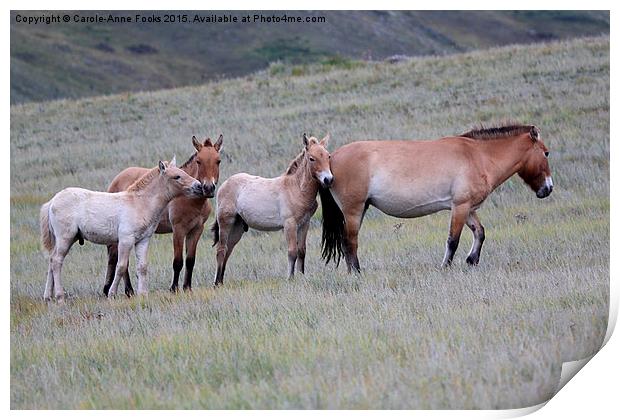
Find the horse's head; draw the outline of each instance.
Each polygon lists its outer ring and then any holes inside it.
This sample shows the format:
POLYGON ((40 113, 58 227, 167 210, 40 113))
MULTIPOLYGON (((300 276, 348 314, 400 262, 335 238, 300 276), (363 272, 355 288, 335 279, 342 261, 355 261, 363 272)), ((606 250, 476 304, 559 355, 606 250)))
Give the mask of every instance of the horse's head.
POLYGON ((203 197, 206 195, 200 182, 176 166, 176 159, 174 156, 170 163, 159 161, 159 170, 160 176, 164 179, 168 195, 174 197, 183 194, 192 197, 203 197))
POLYGON ((314 178, 318 180, 322 187, 329 188, 333 182, 334 177, 333 176, 330 167, 330 161, 331 157, 326 148, 329 140, 329 134, 319 141, 314 137, 308 138, 305 133, 303 136, 303 142, 306 152, 306 157, 308 160, 311 173, 314 178))
POLYGON ((223 141, 223 135, 220 135, 216 142, 212 143, 209 137, 201 144, 194 135, 191 140, 196 151, 196 155, 192 163, 194 166, 193 171, 191 171, 192 175, 202 183, 206 197, 214 197, 216 186, 219 180, 220 151, 223 141))
POLYGON ((529 134, 532 145, 525 154, 523 158, 523 164, 521 169, 517 174, 535 191, 538 198, 544 198, 550 195, 553 189, 553 185, 550 168, 548 161, 549 151, 540 138, 539 130, 533 125, 529 134))

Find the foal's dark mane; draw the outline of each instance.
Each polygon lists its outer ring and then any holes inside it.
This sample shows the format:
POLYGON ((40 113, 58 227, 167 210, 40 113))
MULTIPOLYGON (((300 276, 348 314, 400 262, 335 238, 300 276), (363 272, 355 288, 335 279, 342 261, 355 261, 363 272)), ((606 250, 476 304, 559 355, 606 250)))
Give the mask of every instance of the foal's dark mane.
POLYGON ((183 163, 180 167, 181 169, 185 168, 193 162, 197 155, 197 152, 194 152, 185 163, 183 163))
POLYGON ((467 132, 460 135, 460 136, 478 140, 490 140, 521 135, 524 134, 529 133, 533 140, 538 140, 539 132, 537 127, 533 125, 511 124, 493 127, 486 127, 482 125, 478 126, 467 132))
POLYGON ((285 172, 286 175, 290 175, 295 174, 300 166, 305 154, 305 149, 304 149, 291 162, 285 172))

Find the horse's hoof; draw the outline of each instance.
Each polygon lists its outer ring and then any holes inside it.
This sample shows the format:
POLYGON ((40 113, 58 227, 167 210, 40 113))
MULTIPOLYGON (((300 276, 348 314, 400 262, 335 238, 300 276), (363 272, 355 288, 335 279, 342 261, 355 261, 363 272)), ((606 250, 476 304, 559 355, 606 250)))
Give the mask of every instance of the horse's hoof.
POLYGON ((110 286, 104 286, 103 291, 103 293, 106 297, 107 296, 110 288, 110 286))
POLYGON ((468 256, 466 259, 466 263, 470 265, 470 266, 474 266, 478 265, 479 261, 479 258, 477 257, 468 256))
POLYGON ((56 296, 56 302, 59 304, 64 304, 65 302, 65 298, 64 294, 62 295, 56 296))
POLYGON ((131 298, 135 293, 133 289, 132 288, 130 289, 125 289, 125 293, 128 298, 131 298))
POLYGON ((186 292, 192 292, 192 290, 191 286, 183 286, 183 291, 186 292))
POLYGON ((170 292, 173 293, 177 293, 178 291, 178 287, 174 286, 171 286, 169 289, 170 292))

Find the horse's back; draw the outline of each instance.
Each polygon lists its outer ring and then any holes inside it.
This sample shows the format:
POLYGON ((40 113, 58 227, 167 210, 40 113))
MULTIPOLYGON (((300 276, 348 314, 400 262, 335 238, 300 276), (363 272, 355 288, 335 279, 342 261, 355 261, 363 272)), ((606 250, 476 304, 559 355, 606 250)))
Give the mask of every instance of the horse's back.
POLYGON ((461 138, 447 138, 438 140, 422 141, 394 140, 374 141, 361 141, 348 144, 340 148, 332 154, 331 168, 334 176, 334 183, 331 188, 332 194, 338 203, 351 202, 361 206, 368 202, 388 214, 399 217, 416 217, 444 209, 450 208, 454 183, 468 170, 470 140, 461 138))
POLYGON ((282 229, 280 202, 281 186, 280 178, 265 178, 245 173, 238 173, 227 179, 218 190, 217 197, 217 209, 218 217, 232 217, 237 214, 251 227, 261 230, 277 230, 282 229))
POLYGON ((136 181, 148 172, 151 168, 135 167, 129 167, 120 172, 112 181, 109 186, 107 190, 109 192, 119 192, 124 191, 136 181))

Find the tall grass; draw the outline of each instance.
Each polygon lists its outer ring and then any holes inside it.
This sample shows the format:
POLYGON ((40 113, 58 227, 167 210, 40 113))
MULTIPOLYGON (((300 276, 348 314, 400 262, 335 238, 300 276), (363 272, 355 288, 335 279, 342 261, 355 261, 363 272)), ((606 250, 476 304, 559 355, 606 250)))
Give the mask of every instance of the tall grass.
POLYGON ((609 299, 609 39, 604 37, 530 46, 515 46, 446 57, 421 58, 396 64, 368 63, 346 68, 305 67, 303 76, 290 71, 267 72, 192 88, 11 106, 11 408, 515 408, 539 403, 553 396, 563 361, 582 358, 598 350, 606 331, 609 299), (224 288, 211 289, 216 257, 205 234, 198 248, 194 293, 173 295, 165 291, 173 273, 171 236, 155 236, 150 251, 151 294, 145 298, 105 300, 101 293, 105 269, 105 248, 91 244, 73 247, 62 274, 71 299, 63 306, 41 302, 47 264, 38 242, 38 207, 61 188, 77 185, 102 191, 117 172, 130 165, 152 166, 175 153, 181 159, 192 152, 190 137, 225 134, 221 180, 240 170, 269 177, 279 175, 301 147, 301 133, 332 134, 332 149, 356 139, 383 138, 428 139, 465 131, 473 123, 507 118, 537 124, 550 151, 555 190, 548 199, 540 200, 517 178, 511 179, 490 197, 479 214, 488 232, 479 268, 468 268, 464 260, 471 238, 465 233, 451 270, 439 270, 449 221, 447 212, 412 220, 394 219, 371 209, 362 227, 359 252, 364 274, 350 277, 342 267, 325 266, 319 259, 320 211, 313 218, 308 242, 307 275, 286 281, 286 245, 281 233, 248 232, 232 254, 224 288))

